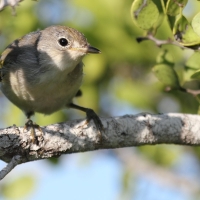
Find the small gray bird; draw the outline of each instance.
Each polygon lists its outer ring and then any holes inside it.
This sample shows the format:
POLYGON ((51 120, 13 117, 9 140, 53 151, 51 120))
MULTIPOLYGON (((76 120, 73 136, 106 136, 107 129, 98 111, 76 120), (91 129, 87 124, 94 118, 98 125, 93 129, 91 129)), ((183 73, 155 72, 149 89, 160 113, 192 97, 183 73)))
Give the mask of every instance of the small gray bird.
MULTIPOLYGON (((83 73, 83 65, 82 60, 85 55, 89 53, 100 53, 99 49, 90 46, 83 34, 72 28, 66 27, 67 26, 54 25, 42 30, 30 33, 16 40, 5 49, 0 58, 0 87, 2 92, 9 100, 23 111, 27 117, 27 121, 26 126, 33 126, 33 122, 29 118, 36 112, 48 115, 65 107, 74 108, 85 112, 87 116, 87 121, 93 119, 96 126, 99 131, 102 132, 103 126, 100 119, 92 109, 86 108, 76 105, 72 102, 73 98, 81 93, 79 89, 82 83, 83 73)), ((40 126, 37 125, 34 127, 38 128, 40 126)))

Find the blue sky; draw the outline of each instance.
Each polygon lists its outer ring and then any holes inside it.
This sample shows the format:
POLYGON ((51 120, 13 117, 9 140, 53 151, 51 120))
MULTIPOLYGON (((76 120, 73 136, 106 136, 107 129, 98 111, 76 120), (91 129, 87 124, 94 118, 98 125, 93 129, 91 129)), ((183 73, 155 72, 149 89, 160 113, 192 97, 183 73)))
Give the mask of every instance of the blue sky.
MULTIPOLYGON (((93 199, 94 195, 96 200, 109 199, 116 199, 118 193, 115 191, 120 191, 120 176, 121 166, 117 160, 101 153, 90 152, 92 153, 83 153, 86 155, 79 154, 75 154, 65 155, 61 157, 60 164, 56 166, 53 165, 44 160, 40 161, 32 162, 24 164, 18 166, 4 179, 2 183, 10 179, 14 179, 20 176, 20 175, 29 174, 33 175, 36 180, 36 185, 35 189, 31 195, 25 198, 30 200, 59 199, 63 199, 64 197, 75 200, 82 199, 93 199)), ((3 167, 6 163, 0 162, 0 168, 4 168, 3 167)))
MULTIPOLYGON (((103 150, 94 152, 71 154, 62 156, 59 165, 55 166, 44 160, 32 162, 20 165, 15 168, 2 182, 12 180, 25 174, 29 174, 33 175, 36 181, 35 187, 32 193, 23 199, 32 200, 42 200, 46 199, 51 200, 55 199, 90 200, 116 200, 120 199, 149 200, 188 200, 192 199, 188 194, 176 188, 169 188, 143 175, 134 174, 135 179, 131 179, 130 195, 121 196, 122 186, 122 178, 124 167, 117 159, 111 156, 107 150, 103 150)), ((176 169, 179 174, 189 174, 190 170, 192 170, 193 175, 200 171, 192 167, 195 161, 189 156, 180 161, 181 166, 177 165, 176 169), (187 163, 185 167, 181 164, 186 163, 186 159, 192 163, 187 163)), ((6 163, 0 162, 0 168, 2 168, 6 163)))

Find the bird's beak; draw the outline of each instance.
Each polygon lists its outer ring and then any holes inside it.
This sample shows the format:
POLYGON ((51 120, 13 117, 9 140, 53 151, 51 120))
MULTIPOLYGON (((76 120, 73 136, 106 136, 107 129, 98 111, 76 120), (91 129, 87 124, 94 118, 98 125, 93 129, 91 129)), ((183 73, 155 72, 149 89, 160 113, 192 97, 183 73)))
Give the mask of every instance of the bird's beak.
POLYGON ((86 53, 90 53, 95 54, 101 53, 102 52, 98 49, 89 45, 88 46, 86 52, 86 53))

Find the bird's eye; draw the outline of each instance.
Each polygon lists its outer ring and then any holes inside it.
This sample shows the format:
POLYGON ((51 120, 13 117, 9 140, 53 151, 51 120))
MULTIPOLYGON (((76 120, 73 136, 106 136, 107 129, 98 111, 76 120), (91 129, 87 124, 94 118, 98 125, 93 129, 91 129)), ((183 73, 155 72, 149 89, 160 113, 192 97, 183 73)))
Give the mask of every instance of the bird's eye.
POLYGON ((65 38, 60 38, 58 41, 61 46, 66 47, 69 43, 67 39, 65 38))

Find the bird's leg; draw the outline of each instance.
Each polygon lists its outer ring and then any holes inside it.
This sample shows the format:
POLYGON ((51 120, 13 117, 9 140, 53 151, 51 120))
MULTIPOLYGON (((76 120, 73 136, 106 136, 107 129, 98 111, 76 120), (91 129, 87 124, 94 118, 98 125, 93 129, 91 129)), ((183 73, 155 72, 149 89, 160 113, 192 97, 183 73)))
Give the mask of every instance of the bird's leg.
POLYGON ((31 131, 31 137, 32 141, 34 144, 38 144, 38 138, 36 136, 35 129, 38 129, 41 133, 43 136, 43 132, 41 128, 38 124, 34 123, 33 122, 30 118, 33 114, 34 116, 34 112, 27 112, 26 115, 27 116, 27 120, 25 124, 24 129, 25 130, 27 131, 29 127, 31 131))
POLYGON ((86 124, 88 124, 90 120, 93 120, 96 127, 97 128, 100 140, 101 141, 103 131, 104 133, 104 128, 102 123, 99 117, 98 116, 92 109, 79 106, 73 103, 70 103, 69 106, 71 108, 77 109, 82 111, 86 113, 86 124))

